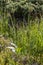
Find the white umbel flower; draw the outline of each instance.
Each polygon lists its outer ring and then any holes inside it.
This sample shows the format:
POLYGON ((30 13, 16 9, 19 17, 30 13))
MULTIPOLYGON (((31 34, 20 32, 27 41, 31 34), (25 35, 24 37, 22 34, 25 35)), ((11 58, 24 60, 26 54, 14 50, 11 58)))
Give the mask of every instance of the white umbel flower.
POLYGON ((12 43, 10 44, 15 47, 16 48, 17 48, 16 44, 12 43))
POLYGON ((7 48, 11 50, 13 51, 11 52, 15 52, 15 48, 13 47, 5 47, 7 48))

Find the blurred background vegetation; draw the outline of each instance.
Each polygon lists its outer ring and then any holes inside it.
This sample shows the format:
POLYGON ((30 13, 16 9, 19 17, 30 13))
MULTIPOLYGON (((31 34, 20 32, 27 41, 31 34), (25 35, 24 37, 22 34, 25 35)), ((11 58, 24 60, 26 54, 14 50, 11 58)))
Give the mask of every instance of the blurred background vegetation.
POLYGON ((0 65, 43 65, 43 0, 0 0, 0 65), (9 47, 14 48, 15 52, 13 52, 10 48, 6 48, 9 47), (11 43, 15 44, 17 47, 16 49, 15 47, 11 45, 11 43))

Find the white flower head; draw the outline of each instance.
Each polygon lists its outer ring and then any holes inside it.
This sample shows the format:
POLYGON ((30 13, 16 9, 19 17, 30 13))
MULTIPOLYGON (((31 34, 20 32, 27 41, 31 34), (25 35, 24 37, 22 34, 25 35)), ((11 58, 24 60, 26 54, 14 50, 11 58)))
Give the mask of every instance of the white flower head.
POLYGON ((15 47, 16 48, 17 48, 16 44, 12 43, 10 44, 15 47))
POLYGON ((13 47, 5 47, 7 48, 11 50, 13 51, 11 52, 15 52, 15 48, 13 47))

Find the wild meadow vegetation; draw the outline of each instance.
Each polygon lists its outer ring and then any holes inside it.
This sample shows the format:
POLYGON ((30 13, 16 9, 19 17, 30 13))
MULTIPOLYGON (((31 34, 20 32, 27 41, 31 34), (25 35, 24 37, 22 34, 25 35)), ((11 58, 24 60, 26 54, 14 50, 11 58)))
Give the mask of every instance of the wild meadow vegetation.
POLYGON ((43 0, 0 0, 0 65, 43 65, 43 0))

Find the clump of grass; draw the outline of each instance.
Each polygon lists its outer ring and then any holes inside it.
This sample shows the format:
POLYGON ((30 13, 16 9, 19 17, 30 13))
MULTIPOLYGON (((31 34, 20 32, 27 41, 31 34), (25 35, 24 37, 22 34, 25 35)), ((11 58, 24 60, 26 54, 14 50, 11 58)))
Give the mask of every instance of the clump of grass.
MULTIPOLYGON (((32 63, 37 62, 38 64, 43 65, 43 20, 41 19, 40 24, 37 23, 38 21, 36 20, 35 21, 30 21, 34 23, 31 23, 30 24, 28 23, 28 25, 26 27, 23 25, 17 28, 15 28, 15 26, 12 27, 10 26, 10 28, 8 28, 8 21, 7 20, 4 20, 5 22, 3 23, 3 21, 2 22, 0 22, 0 34, 2 34, 4 36, 7 37, 7 38, 12 39, 15 44, 17 44, 18 47, 16 51, 16 57, 17 58, 16 61, 14 60, 14 57, 13 60, 11 60, 11 55, 13 56, 10 50, 10 53, 8 53, 8 56, 6 51, 4 53, 2 53, 2 56, 0 55, 1 56, 1 59, 0 59, 1 60, 1 63, 4 63, 5 60, 9 60, 7 61, 8 62, 8 64, 12 64, 12 65, 15 65, 15 62, 16 62, 16 65, 24 65, 25 62, 29 64, 32 64, 32 63), (3 58, 2 58, 3 54, 5 55, 4 57, 6 57, 7 54, 7 59, 4 60, 3 58), (26 56, 26 59, 23 60, 24 57, 26 56), (2 60, 1 59, 2 59, 2 60)), ((8 41, 4 40, 3 36, 2 38, 0 38, 0 40, 1 42, 0 43, 4 43, 2 45, 6 43, 9 44, 8 41)), ((4 65, 4 64, 1 64, 4 65)), ((5 46, 5 45, 4 45, 5 46)))

